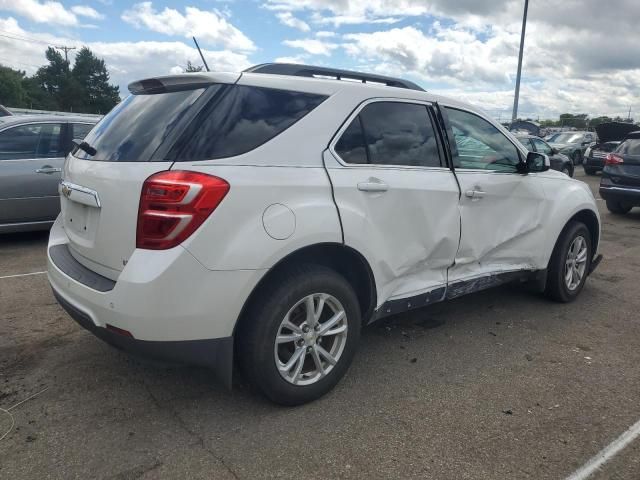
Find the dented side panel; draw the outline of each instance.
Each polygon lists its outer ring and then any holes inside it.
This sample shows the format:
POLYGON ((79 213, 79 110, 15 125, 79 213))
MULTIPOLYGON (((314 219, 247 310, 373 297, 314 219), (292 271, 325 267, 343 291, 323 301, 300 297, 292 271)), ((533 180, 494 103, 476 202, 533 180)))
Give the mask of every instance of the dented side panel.
POLYGON ((527 175, 458 169, 456 172, 462 192, 459 206, 462 225, 460 243, 456 256, 455 263, 449 271, 449 283, 493 273, 517 270, 534 270, 546 268, 545 253, 542 248, 547 233, 545 229, 550 219, 548 215, 549 207, 540 179, 533 175, 527 175), (466 192, 483 192, 479 197, 470 198, 466 192))
POLYGON ((414 296, 446 285, 447 268, 453 263, 460 236, 459 190, 453 173, 445 168, 398 167, 379 165, 364 165, 352 166, 340 164, 330 151, 326 151, 324 157, 326 166, 333 188, 335 200, 343 227, 344 243, 360 252, 368 261, 376 280, 378 307, 388 300, 414 296), (364 182, 385 184, 386 191, 375 192, 359 190, 358 185, 364 182))

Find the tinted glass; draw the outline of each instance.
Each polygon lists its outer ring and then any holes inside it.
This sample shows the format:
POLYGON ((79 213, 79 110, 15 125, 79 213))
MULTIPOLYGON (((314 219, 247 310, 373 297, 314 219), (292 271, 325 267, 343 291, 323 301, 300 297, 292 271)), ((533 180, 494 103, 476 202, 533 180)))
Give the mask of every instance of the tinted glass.
POLYGON ((223 87, 197 115, 170 153, 170 159, 177 161, 190 161, 223 158, 239 155, 255 149, 284 131, 319 105, 326 97, 321 95, 247 86, 232 85, 223 87))
POLYGON ((11 128, 0 133, 0 160, 13 159, 46 158, 53 158, 62 156, 60 141, 61 124, 52 124, 34 124, 18 126, 11 128))
POLYGON ((73 129, 72 138, 77 139, 84 139, 89 132, 94 126, 93 124, 84 124, 74 123, 73 125, 72 123, 73 129))
POLYGON ((616 152, 625 155, 640 155, 640 139, 636 138, 628 139, 621 143, 618 148, 616 152))
POLYGON ((339 154, 343 161, 347 163, 362 164, 367 163, 367 157, 364 139, 364 135, 361 124, 360 118, 358 115, 351 123, 341 136, 335 147, 335 151, 339 154))
POLYGON ((86 142, 96 149, 96 156, 91 156, 79 148, 75 150, 74 155, 78 157, 92 160, 129 162, 150 161, 155 151, 205 89, 196 89, 166 93, 130 95, 106 115, 85 138, 86 142))
POLYGON ((543 141, 541 140, 535 139, 531 139, 534 145, 537 152, 543 153, 549 155, 551 155, 551 147, 543 141))
POLYGON ((456 109, 446 108, 453 131, 458 153, 453 163, 456 168, 497 170, 498 171, 515 171, 515 167, 521 160, 517 149, 514 144, 509 141, 506 136, 490 123, 476 115, 456 109))
POLYGON ((384 102, 378 102, 367 105, 360 113, 370 163, 375 164, 411 166, 440 166, 440 158, 435 133, 426 106, 406 103, 384 102))

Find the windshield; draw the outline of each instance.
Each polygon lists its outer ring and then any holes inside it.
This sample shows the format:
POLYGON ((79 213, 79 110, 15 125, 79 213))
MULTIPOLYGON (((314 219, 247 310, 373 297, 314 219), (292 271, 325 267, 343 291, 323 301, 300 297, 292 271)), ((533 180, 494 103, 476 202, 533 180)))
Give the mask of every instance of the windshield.
POLYGON ((557 143, 575 143, 580 142, 583 137, 583 134, 569 133, 561 133, 551 140, 552 142, 557 143))

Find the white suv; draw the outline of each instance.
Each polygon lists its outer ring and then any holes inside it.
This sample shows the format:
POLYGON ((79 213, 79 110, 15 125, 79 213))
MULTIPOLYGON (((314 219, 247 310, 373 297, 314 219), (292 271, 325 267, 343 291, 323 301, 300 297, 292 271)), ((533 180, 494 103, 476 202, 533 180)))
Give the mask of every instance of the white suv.
POLYGON ((427 93, 415 85, 400 79, 313 67, 267 64, 239 73, 202 73, 153 78, 130 84, 131 95, 106 116, 66 159, 61 186, 62 212, 52 229, 48 249, 48 276, 58 301, 80 324, 104 340, 124 350, 211 367, 222 381, 230 385, 234 356, 248 379, 273 401, 291 405, 314 400, 331 389, 345 373, 356 351, 361 327, 383 317, 449 299, 509 281, 528 282, 558 301, 573 301, 601 257, 596 254, 601 230, 598 210, 588 186, 549 169, 547 156, 530 152, 490 117, 467 104, 427 93))

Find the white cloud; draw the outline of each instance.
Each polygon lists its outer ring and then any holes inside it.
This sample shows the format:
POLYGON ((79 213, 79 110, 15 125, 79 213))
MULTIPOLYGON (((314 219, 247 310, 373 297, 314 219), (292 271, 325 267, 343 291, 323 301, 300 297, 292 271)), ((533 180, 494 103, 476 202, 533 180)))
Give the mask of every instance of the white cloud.
POLYGON ((15 13, 24 17, 34 22, 60 25, 67 26, 74 26, 78 24, 77 17, 73 12, 66 9, 61 3, 54 1, 47 1, 41 2, 38 0, 0 0, 0 11, 7 11, 15 13))
MULTIPOLYGON (((0 29, 13 35, 42 41, 42 44, 0 37, 0 63, 21 70, 26 70, 29 75, 35 73, 38 65, 44 65, 46 61, 45 56, 46 44, 65 44, 86 45, 99 57, 104 59, 111 77, 111 82, 120 85, 121 96, 127 96, 127 85, 134 80, 177 72, 176 68, 183 69, 189 60, 195 64, 200 64, 200 58, 196 49, 180 41, 120 42, 95 42, 81 43, 75 39, 28 31, 21 28, 15 18, 0 18, 0 29)), ((213 50, 203 49, 203 53, 211 69, 219 71, 240 71, 252 65, 245 53, 236 53, 226 50, 213 50)), ((72 62, 73 53, 69 53, 72 62)))
POLYGON ((124 21, 138 27, 145 27, 153 31, 172 36, 177 36, 189 38, 194 36, 203 43, 209 43, 215 45, 221 45, 228 49, 238 51, 252 51, 256 48, 253 42, 242 32, 230 23, 219 13, 212 11, 206 11, 193 7, 186 7, 184 14, 173 8, 165 7, 162 11, 158 11, 153 8, 151 1, 134 4, 131 9, 125 11, 121 16, 124 21))
POLYGON ((332 50, 336 49, 339 45, 334 43, 326 42, 316 39, 301 39, 297 40, 287 40, 283 41, 283 44, 290 47, 301 49, 313 55, 322 55, 327 56, 331 55, 332 50))
POLYGON ((316 36, 320 38, 331 38, 336 36, 337 35, 336 32, 332 31, 319 31, 315 33, 316 36))
POLYGON ((83 5, 76 5, 71 7, 71 11, 76 14, 76 15, 98 20, 104 19, 104 15, 100 13, 93 8, 89 6, 83 5))
POLYGON ((308 24, 302 20, 296 17, 290 12, 281 12, 276 14, 276 16, 280 21, 283 24, 292 28, 294 28, 304 32, 310 31, 310 28, 308 24))

